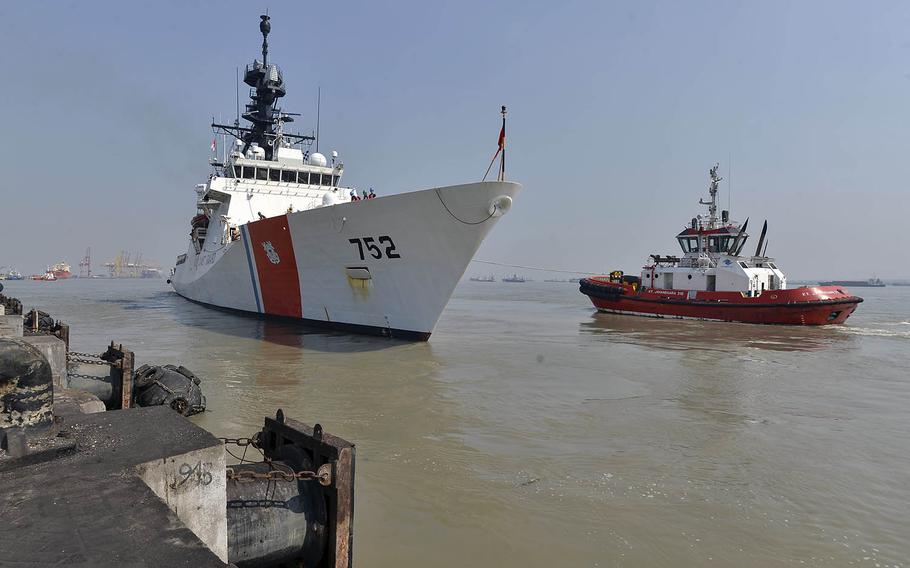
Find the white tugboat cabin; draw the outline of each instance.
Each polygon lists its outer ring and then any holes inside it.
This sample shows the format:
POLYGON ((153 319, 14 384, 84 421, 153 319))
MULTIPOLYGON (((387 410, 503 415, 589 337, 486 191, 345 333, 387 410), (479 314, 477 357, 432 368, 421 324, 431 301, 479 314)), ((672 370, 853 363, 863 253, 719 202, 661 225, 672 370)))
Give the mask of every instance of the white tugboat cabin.
POLYGON ((718 219, 716 199, 719 182, 723 179, 717 175, 718 164, 710 170, 709 201, 699 200, 700 204, 708 206, 708 217, 699 215, 691 220, 691 224, 676 236, 683 257, 651 255, 650 260, 642 269, 640 282, 643 287, 671 290, 715 291, 740 291, 749 296, 755 296, 766 290, 782 290, 787 288, 786 277, 773 260, 765 255, 761 247, 767 248, 766 234, 767 226, 765 222, 754 256, 741 256, 749 236, 746 232, 748 220, 741 225, 730 220, 729 211, 724 210, 718 219))

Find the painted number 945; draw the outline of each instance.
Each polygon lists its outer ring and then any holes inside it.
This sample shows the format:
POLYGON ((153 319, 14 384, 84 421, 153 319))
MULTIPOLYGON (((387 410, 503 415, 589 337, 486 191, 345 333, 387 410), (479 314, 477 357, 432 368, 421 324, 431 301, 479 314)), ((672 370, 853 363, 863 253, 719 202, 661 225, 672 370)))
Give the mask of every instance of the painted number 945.
POLYGON ((384 235, 377 238, 372 237, 352 238, 349 242, 357 245, 360 259, 366 260, 365 252, 367 252, 375 259, 380 259, 384 257, 391 259, 401 258, 391 237, 384 235))

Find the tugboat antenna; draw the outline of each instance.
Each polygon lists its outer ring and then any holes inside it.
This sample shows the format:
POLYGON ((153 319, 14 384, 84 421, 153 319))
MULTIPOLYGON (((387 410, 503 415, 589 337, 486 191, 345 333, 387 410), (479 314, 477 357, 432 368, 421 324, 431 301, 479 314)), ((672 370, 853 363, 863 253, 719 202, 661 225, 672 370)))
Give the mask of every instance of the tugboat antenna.
POLYGON ((708 227, 711 229, 716 228, 716 224, 717 218, 716 213, 717 207, 716 198, 719 182, 724 179, 716 174, 719 167, 719 163, 716 163, 709 171, 711 182, 709 186, 709 192, 711 199, 707 202, 701 199, 698 202, 703 205, 708 205, 709 209, 709 223, 708 227))

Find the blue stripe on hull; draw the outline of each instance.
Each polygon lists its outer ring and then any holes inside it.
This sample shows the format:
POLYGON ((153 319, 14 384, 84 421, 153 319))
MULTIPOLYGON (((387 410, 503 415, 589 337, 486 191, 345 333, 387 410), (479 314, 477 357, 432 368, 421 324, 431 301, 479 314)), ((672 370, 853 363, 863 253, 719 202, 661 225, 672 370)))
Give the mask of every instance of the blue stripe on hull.
POLYGON ((260 300, 260 296, 256 280, 255 268, 252 257, 252 253, 249 245, 250 239, 247 227, 245 224, 241 227, 243 238, 244 246, 250 272, 250 276, 258 313, 262 313, 262 308, 260 300))

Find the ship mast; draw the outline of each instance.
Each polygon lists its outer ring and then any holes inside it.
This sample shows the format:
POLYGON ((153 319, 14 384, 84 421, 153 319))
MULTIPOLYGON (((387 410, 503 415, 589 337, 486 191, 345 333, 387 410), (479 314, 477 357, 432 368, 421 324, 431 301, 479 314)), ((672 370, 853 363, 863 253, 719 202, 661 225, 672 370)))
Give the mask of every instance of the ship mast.
POLYGON ((295 144, 312 142, 313 137, 283 132, 282 127, 284 122, 293 122, 292 113, 283 113, 278 106, 279 99, 286 95, 286 90, 281 71, 276 64, 268 64, 268 44, 267 37, 271 29, 270 16, 261 14, 259 28, 263 38, 262 47, 262 61, 256 60, 246 67, 243 82, 251 87, 250 99, 241 118, 251 123, 250 127, 212 123, 214 133, 229 134, 244 142, 242 153, 246 153, 252 145, 256 144, 264 150, 266 160, 272 160, 279 143, 295 144))
POLYGON ((718 192, 718 183, 724 179, 718 176, 717 172, 719 167, 719 163, 716 163, 709 171, 709 175, 711 180, 709 187, 710 201, 699 200, 700 204, 708 206, 709 214, 708 229, 713 229, 717 228, 717 211, 716 196, 718 192))

